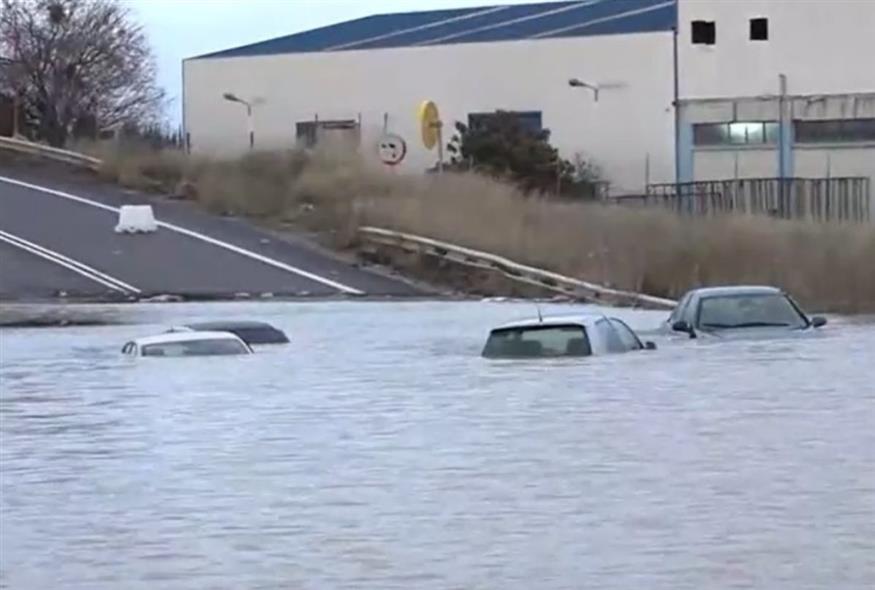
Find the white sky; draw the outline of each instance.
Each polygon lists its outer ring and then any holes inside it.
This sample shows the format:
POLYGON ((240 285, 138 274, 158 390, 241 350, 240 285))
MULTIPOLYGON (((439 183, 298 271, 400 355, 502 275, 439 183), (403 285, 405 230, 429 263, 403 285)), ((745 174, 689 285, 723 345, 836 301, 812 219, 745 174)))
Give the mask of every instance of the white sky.
POLYGON ((147 31, 158 61, 159 81, 172 101, 168 110, 168 116, 175 125, 179 120, 181 85, 181 61, 185 58, 374 14, 500 4, 534 3, 542 0, 123 0, 134 12, 147 31))

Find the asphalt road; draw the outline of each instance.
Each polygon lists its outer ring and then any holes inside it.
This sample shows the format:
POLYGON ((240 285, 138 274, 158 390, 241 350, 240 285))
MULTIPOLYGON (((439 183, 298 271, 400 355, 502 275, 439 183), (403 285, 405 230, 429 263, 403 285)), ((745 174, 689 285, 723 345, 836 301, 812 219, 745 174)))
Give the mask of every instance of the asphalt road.
POLYGON ((20 299, 23 293, 31 298, 43 300, 66 296, 73 298, 82 297, 112 298, 117 296, 114 291, 92 280, 86 278, 70 270, 0 241, 0 300, 20 299))
MULTIPOLYGON (((58 253, 138 289, 141 296, 169 294, 187 297, 234 297, 244 293, 256 297, 269 293, 275 296, 334 296, 338 295, 411 296, 419 292, 405 283, 350 265, 307 246, 282 240, 241 220, 213 216, 185 203, 126 191, 99 183, 89 175, 48 168, 15 165, 0 168, 0 176, 79 196, 111 208, 126 204, 151 204, 158 220, 198 234, 194 236, 163 227, 151 234, 115 234, 116 212, 0 179, 0 230, 58 253), (227 248, 243 249, 270 261, 258 260, 227 248), (204 238, 222 243, 209 243, 204 238)), ((44 298, 47 293, 65 292, 82 296, 103 297, 108 292, 106 286, 44 260, 0 242, 0 297, 8 299, 44 298)))

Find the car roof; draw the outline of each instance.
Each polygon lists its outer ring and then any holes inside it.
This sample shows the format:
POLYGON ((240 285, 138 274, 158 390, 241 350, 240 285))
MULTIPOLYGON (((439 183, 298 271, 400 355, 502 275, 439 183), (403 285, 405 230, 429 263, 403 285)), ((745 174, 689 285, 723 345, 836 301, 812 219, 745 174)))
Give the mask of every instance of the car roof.
POLYGON ((222 321, 216 321, 202 322, 187 324, 186 326, 193 329, 202 330, 209 330, 222 331, 238 329, 254 329, 254 328, 275 330, 275 327, 265 322, 255 321, 238 320, 222 321))
POLYGON ((706 297, 711 297, 743 295, 783 294, 782 290, 776 287, 759 285, 744 285, 742 286, 726 286, 708 287, 691 290, 691 293, 701 298, 706 297))
POLYGON ((545 316, 542 318, 532 318, 510 322, 493 329, 498 330, 517 328, 545 326, 543 327, 566 325, 571 325, 590 326, 599 320, 606 318, 607 316, 603 314, 589 313, 581 313, 577 314, 545 316))
POLYGON ((241 339, 232 333, 219 331, 199 331, 197 332, 170 332, 154 336, 139 338, 132 341, 139 346, 145 346, 155 344, 162 344, 210 340, 234 340, 242 343, 241 339))

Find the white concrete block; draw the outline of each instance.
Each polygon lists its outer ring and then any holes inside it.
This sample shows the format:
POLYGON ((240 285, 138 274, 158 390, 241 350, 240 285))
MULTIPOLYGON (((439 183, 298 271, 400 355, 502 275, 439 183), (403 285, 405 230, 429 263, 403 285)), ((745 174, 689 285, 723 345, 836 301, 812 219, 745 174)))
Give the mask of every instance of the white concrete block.
POLYGON ((118 224, 115 228, 116 233, 145 233, 157 231, 158 227, 151 205, 125 205, 120 208, 118 224))

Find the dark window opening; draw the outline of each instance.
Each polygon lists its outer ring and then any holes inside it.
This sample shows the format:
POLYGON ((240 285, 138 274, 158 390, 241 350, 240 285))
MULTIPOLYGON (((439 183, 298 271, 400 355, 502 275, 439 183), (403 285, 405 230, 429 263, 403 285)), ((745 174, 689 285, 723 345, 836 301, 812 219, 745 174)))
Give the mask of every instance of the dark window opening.
POLYGON ((840 143, 875 142, 875 118, 862 118, 858 119, 807 121, 798 120, 794 122, 795 142, 800 143, 840 143))
POLYGON ((296 139, 299 147, 312 148, 321 143, 329 141, 341 140, 352 145, 358 145, 360 140, 360 130, 357 120, 315 120, 296 123, 296 139))
POLYGON ((716 41, 716 23, 713 21, 706 21, 699 20, 695 21, 692 21, 692 44, 714 45, 716 41))
POLYGON ((750 20, 750 40, 768 40, 768 18, 754 18, 750 20))
MULTIPOLYGON (((512 114, 518 121, 521 127, 533 133, 538 133, 543 130, 542 123, 542 113, 539 111, 500 111, 505 114, 512 114)), ((470 113, 468 116, 468 126, 473 129, 485 124, 490 120, 496 117, 499 112, 493 113, 470 113)))

